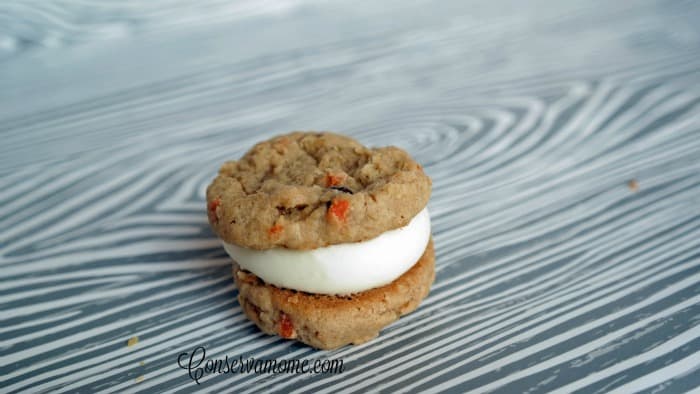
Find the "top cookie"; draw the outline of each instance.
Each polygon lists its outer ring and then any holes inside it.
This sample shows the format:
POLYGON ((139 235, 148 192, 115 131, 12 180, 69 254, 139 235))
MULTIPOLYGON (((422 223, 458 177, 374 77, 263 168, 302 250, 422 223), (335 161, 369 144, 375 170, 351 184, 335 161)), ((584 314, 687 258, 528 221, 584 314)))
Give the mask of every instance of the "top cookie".
POLYGON ((367 148, 351 138, 333 133, 293 132, 257 144, 239 160, 226 162, 206 191, 209 222, 216 233, 223 241, 254 249, 284 247, 292 249, 312 249, 333 244, 363 241, 373 238, 386 231, 404 226, 427 205, 431 190, 431 181, 420 166, 403 150, 395 147, 367 148))

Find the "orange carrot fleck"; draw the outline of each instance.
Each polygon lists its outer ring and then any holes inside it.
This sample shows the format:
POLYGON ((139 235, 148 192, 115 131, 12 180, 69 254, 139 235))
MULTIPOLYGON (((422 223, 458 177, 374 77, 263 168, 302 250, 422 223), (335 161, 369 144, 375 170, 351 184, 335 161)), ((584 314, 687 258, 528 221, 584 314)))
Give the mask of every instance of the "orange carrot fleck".
POLYGON ((344 174, 337 175, 328 173, 325 177, 325 185, 326 187, 337 186, 342 185, 342 184, 345 180, 348 177, 344 174))
POLYGON ((286 338, 292 338, 294 333, 294 328, 292 323, 288 315, 281 311, 280 316, 280 328, 279 332, 281 337, 286 338))
POLYGON ((268 229, 268 234, 272 236, 281 233, 283 230, 284 229, 282 225, 276 224, 278 225, 274 225, 268 229))
POLYGON ((349 209, 349 201, 342 199, 337 198, 332 201, 331 205, 328 210, 327 215, 328 219, 334 217, 342 222, 346 222, 346 216, 349 209))
POLYGON ((215 223, 219 220, 218 219, 216 215, 216 209, 220 206, 221 202, 220 198, 216 198, 209 203, 208 208, 208 215, 210 222, 215 223))

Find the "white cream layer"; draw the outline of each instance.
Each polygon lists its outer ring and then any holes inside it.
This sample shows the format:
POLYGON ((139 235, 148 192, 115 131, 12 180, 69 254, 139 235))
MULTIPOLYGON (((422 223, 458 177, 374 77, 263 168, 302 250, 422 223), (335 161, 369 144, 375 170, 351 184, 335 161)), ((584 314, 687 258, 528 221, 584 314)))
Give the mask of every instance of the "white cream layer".
POLYGON ((224 242, 224 248, 240 267, 251 272, 266 282, 280 287, 320 294, 347 294, 364 291, 390 283, 410 269, 422 255, 430 239, 430 217, 426 207, 412 219, 409 224, 401 228, 385 232, 374 238, 363 242, 340 244, 309 250, 294 250, 279 248, 264 250, 256 250, 245 248, 224 242))

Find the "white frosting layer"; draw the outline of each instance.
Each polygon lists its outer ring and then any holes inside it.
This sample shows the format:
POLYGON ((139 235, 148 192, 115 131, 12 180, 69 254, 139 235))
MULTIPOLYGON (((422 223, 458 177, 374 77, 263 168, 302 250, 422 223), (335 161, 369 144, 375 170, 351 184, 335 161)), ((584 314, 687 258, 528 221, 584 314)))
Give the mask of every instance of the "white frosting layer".
POLYGON ((412 219, 409 224, 401 228, 385 232, 375 238, 363 242, 340 244, 309 250, 295 250, 280 248, 264 250, 256 250, 245 248, 224 242, 224 248, 240 267, 251 272, 268 283, 281 287, 320 294, 347 294, 364 291, 390 283, 410 269, 422 255, 430 239, 430 217, 426 207, 412 219))

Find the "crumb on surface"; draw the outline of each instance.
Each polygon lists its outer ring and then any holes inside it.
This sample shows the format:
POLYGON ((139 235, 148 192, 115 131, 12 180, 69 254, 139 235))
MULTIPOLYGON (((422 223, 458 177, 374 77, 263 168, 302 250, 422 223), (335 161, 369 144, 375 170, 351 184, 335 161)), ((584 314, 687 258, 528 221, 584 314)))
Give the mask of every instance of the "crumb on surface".
POLYGON ((141 366, 145 366, 145 362, 143 361, 142 361, 138 364, 141 366))
POLYGON ((142 382, 145 378, 145 376, 143 375, 141 375, 136 378, 135 379, 136 383, 138 383, 142 382))
POLYGON ((132 336, 132 337, 128 339, 127 343, 127 347, 131 347, 134 346, 139 343, 139 339, 138 336, 132 336))
POLYGON ((638 191, 639 189, 639 184, 637 180, 636 179, 632 179, 628 181, 627 185, 630 190, 634 192, 638 191))

